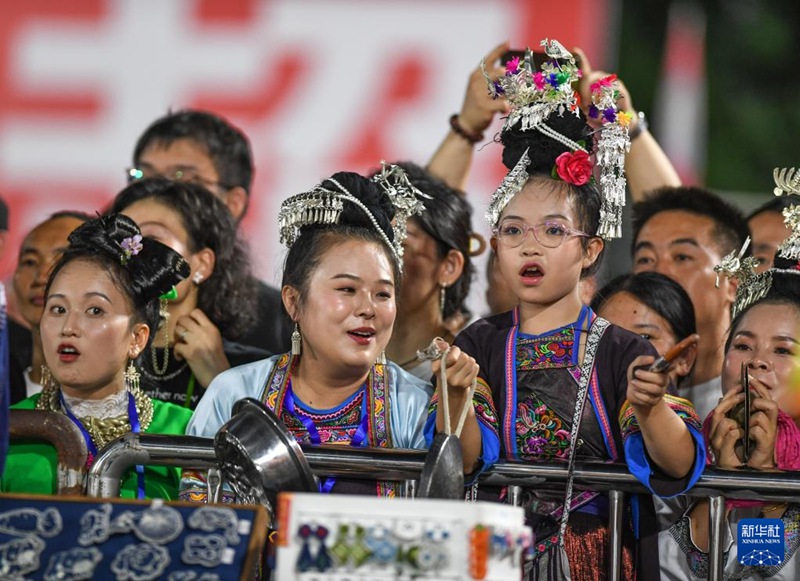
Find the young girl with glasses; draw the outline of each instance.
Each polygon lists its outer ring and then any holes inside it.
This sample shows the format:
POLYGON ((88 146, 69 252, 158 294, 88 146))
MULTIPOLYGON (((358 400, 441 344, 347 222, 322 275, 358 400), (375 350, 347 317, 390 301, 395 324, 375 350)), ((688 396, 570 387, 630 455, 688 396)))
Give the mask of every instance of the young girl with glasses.
MULTIPOLYGON (((511 170, 493 197, 486 215, 493 230, 492 245, 500 271, 519 303, 514 310, 477 321, 458 336, 454 344, 476 359, 480 369, 479 378, 492 391, 502 458, 526 462, 559 461, 569 463, 567 492, 524 489, 520 498, 537 539, 534 561, 527 563, 524 579, 603 579, 607 571, 608 498, 594 491, 571 493, 572 459, 625 462, 632 473, 653 492, 663 495, 678 495, 694 483, 702 471, 705 458, 699 421, 690 402, 675 397, 666 374, 647 371, 658 355, 647 340, 603 320, 580 301, 579 281, 597 271, 606 238, 619 237, 617 208, 607 185, 616 179, 624 196, 624 181, 620 170, 628 135, 611 102, 601 106, 602 119, 615 119, 592 132, 569 87, 579 76, 569 64, 571 55, 555 42, 565 60, 547 62, 541 72, 525 68, 530 62, 509 62, 501 79, 488 78, 494 90, 508 98, 512 108, 501 135, 504 164, 511 170), (617 160, 608 155, 610 138, 618 148, 617 160), (592 150, 606 167, 595 167, 592 150), (597 181, 605 186, 602 196, 597 181)), ((657 576, 657 561, 634 563, 635 553, 656 550, 655 536, 644 538, 637 552, 631 530, 625 532, 621 578, 632 579, 648 565, 657 576)), ((482 499, 504 499, 508 492, 483 486, 473 494, 482 499)), ((653 515, 649 495, 646 502, 635 502, 634 516, 653 515)), ((613 79, 597 87, 602 100, 606 86, 613 91, 613 79)))

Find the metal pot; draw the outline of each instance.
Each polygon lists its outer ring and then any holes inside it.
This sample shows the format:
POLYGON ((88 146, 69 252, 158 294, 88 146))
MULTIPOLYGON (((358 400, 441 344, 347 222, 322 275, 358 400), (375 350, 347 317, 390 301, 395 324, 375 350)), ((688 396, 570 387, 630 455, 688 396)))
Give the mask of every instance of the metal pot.
POLYGON ((215 436, 215 450, 225 481, 229 483, 241 502, 263 504, 274 514, 278 493, 286 491, 305 492, 316 492, 318 488, 311 469, 296 440, 275 414, 256 399, 246 398, 234 403, 231 419, 222 426, 215 436))

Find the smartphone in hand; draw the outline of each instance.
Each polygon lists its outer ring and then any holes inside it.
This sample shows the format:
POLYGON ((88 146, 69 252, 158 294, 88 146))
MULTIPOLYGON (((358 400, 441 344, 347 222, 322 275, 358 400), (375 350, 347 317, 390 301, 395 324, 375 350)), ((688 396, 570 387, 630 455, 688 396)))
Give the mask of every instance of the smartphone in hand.
POLYGON ((727 416, 737 422, 744 429, 744 435, 742 439, 742 452, 743 462, 747 464, 751 450, 750 429, 750 415, 753 413, 751 407, 753 395, 749 387, 749 376, 746 363, 743 362, 741 368, 741 384, 743 388, 744 397, 744 401, 736 405, 728 412, 727 416))

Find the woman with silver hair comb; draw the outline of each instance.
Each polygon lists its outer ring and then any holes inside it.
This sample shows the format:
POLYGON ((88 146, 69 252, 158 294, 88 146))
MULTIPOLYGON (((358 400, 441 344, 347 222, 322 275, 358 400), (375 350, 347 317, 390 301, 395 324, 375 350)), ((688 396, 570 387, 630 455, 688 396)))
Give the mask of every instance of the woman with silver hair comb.
MULTIPOLYGON (((283 201, 279 215, 281 240, 289 249, 284 265, 282 291, 284 307, 295 325, 291 352, 224 372, 213 381, 198 407, 186 433, 211 437, 229 417, 233 403, 245 397, 256 397, 277 414, 300 443, 427 449, 426 422, 430 434, 433 420, 428 418, 428 405, 433 391, 429 383, 412 376, 393 363, 385 361, 383 352, 390 339, 396 315, 396 299, 401 281, 402 238, 407 217, 420 209, 416 199, 354 173, 340 172, 310 190, 283 201)), ((451 408, 456 416, 465 406, 478 368, 473 359, 454 347, 444 358, 451 408)), ((470 405, 461 435, 465 472, 471 472, 490 459, 491 453, 482 453, 481 424, 470 405)), ((322 492, 357 492, 382 495, 392 495, 391 483, 368 483, 328 479, 320 483, 322 492)), ((192 500, 202 499, 206 488, 198 474, 185 472, 183 497, 192 500)), ((442 362, 436 361, 433 369, 438 372, 442 362)))

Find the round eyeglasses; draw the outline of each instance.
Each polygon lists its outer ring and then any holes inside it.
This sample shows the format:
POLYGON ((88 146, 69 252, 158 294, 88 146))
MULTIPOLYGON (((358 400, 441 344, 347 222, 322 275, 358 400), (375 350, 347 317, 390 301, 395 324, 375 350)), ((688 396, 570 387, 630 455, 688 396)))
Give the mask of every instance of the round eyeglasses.
POLYGON ((559 221, 549 220, 532 226, 520 220, 506 220, 492 230, 501 243, 508 247, 514 248, 520 246, 526 239, 529 231, 533 231, 535 239, 543 246, 549 248, 558 248, 568 237, 592 237, 589 234, 569 227, 559 221))
POLYGON ((163 174, 135 167, 126 169, 126 176, 129 184, 148 178, 161 178, 173 181, 191 183, 201 185, 209 189, 217 187, 227 190, 232 187, 221 182, 208 179, 203 177, 191 170, 175 170, 174 172, 163 174))

